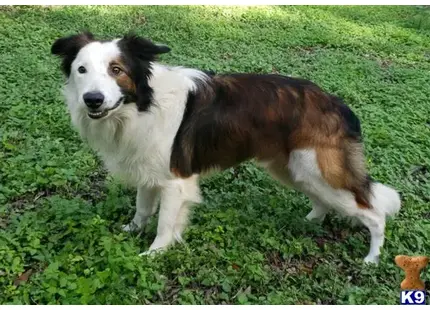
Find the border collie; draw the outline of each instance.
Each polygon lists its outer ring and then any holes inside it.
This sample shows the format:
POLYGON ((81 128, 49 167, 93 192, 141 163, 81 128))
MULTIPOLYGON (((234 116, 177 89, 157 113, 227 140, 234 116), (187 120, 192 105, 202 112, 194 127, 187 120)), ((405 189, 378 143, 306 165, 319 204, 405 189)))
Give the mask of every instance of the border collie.
POLYGON ((84 140, 100 155, 109 171, 137 188, 136 212, 130 224, 122 226, 127 231, 140 230, 146 225, 150 216, 156 213, 160 204, 157 234, 147 253, 164 249, 179 240, 186 225, 190 206, 200 202, 199 176, 213 170, 222 170, 253 158, 279 181, 306 194, 312 202, 312 211, 306 216, 308 220, 322 221, 330 209, 357 219, 369 229, 371 237, 370 250, 364 261, 377 263, 384 238, 386 216, 391 216, 399 211, 401 203, 399 194, 392 188, 372 180, 366 171, 360 124, 355 114, 337 97, 325 92, 312 82, 302 79, 272 74, 216 74, 188 68, 163 65, 156 61, 157 55, 169 52, 170 48, 135 35, 129 35, 110 41, 98 40, 89 32, 56 39, 50 51, 62 58, 62 70, 67 78, 63 93, 74 125, 84 140))

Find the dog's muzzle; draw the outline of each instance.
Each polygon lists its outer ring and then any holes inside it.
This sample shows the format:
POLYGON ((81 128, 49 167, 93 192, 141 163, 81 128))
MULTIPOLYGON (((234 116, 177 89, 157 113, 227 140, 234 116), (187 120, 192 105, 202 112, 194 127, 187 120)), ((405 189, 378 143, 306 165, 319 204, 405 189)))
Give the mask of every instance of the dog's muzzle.
POLYGON ((88 112, 88 116, 93 119, 99 119, 104 117, 108 115, 110 111, 114 110, 119 107, 122 102, 123 102, 125 97, 123 96, 118 100, 112 108, 100 110, 89 110, 88 112))

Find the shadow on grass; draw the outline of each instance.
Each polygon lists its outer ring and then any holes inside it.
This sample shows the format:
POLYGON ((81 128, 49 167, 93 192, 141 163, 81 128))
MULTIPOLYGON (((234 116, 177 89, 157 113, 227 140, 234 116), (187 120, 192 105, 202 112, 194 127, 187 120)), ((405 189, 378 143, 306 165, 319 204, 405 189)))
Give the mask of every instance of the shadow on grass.
MULTIPOLYGON (((418 13, 424 10, 414 7, 371 7, 329 6, 307 7, 286 6, 252 7, 177 6, 142 6, 138 7, 110 6, 47 6, 43 7, 21 7, 5 12, 19 18, 21 14, 34 16, 34 12, 38 14, 37 19, 41 26, 46 25, 52 36, 52 40, 60 36, 89 29, 102 38, 112 38, 131 31, 171 45, 178 50, 185 50, 188 55, 191 51, 189 44, 196 49, 207 50, 211 54, 214 50, 233 51, 244 49, 247 53, 252 46, 257 49, 267 47, 285 48, 306 47, 342 48, 363 53, 373 52, 388 55, 395 52, 400 54, 416 52, 417 46, 409 46, 408 41, 422 41, 423 37, 429 36, 430 32, 420 31, 411 28, 418 13)), ((430 44, 423 42, 429 48, 430 44)))

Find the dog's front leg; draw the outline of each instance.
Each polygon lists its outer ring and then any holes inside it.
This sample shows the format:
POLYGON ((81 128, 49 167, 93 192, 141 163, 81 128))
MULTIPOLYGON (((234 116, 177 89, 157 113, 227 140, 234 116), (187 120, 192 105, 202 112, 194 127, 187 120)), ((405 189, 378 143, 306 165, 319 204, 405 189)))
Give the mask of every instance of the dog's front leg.
POLYGON ((148 187, 140 186, 137 191, 136 202, 136 211, 133 220, 128 224, 123 226, 123 231, 135 231, 143 229, 147 223, 149 219, 157 210, 159 194, 159 188, 155 187, 148 187))
POLYGON ((196 175, 187 179, 182 179, 170 181, 167 185, 161 188, 161 198, 157 232, 157 236, 151 245, 148 251, 141 254, 141 255, 145 255, 155 251, 163 250, 173 243, 175 239, 180 239, 180 235, 185 225, 189 206, 194 203, 198 203, 201 201, 199 188, 196 175))

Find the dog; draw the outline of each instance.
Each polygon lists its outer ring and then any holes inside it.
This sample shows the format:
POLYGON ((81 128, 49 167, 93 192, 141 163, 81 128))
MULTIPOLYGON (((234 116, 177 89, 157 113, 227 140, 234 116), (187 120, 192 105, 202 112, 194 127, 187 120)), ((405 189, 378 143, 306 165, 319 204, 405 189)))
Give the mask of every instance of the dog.
POLYGON ((101 157, 109 171, 137 189, 136 212, 131 222, 122 228, 126 231, 141 230, 159 207, 157 234, 149 249, 140 255, 161 251, 180 240, 187 223, 190 206, 202 202, 199 186, 199 177, 213 171, 220 171, 253 159, 277 180, 307 195, 312 203, 312 211, 306 216, 307 220, 322 221, 330 210, 356 219, 369 229, 371 238, 370 249, 363 261, 377 264, 384 241, 386 217, 395 215, 401 208, 400 195, 395 189, 372 180, 366 170, 360 123, 353 111, 338 97, 324 91, 311 81, 277 74, 219 74, 188 68, 163 65, 158 60, 159 55, 169 52, 170 48, 134 34, 129 34, 113 40, 97 40, 90 31, 58 38, 51 47, 51 53, 62 58, 61 68, 67 79, 63 91, 72 122, 81 136, 101 157))

